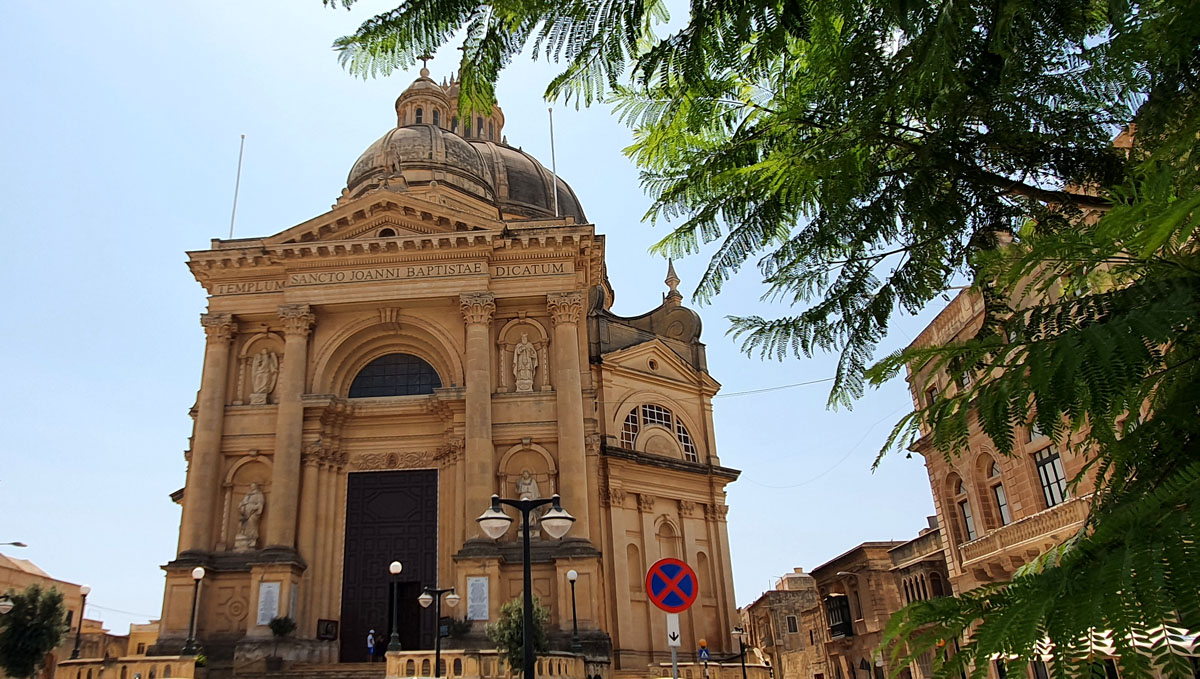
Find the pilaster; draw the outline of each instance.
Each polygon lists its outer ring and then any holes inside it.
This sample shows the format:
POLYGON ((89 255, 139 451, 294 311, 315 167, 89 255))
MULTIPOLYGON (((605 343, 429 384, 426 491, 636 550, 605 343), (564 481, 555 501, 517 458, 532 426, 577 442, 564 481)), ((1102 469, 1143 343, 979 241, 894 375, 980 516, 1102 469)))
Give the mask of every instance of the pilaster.
POLYGON ((218 509, 219 484, 221 476, 221 448, 231 343, 238 326, 230 313, 211 313, 201 314, 201 322, 207 337, 200 391, 197 402, 198 409, 188 472, 181 525, 180 552, 212 550, 215 513, 218 509))
POLYGON ((307 304, 289 304, 278 307, 278 313, 284 327, 285 341, 284 355, 276 388, 278 404, 272 477, 271 498, 272 504, 267 527, 267 548, 295 549, 299 497, 303 406, 301 398, 304 392, 307 363, 308 339, 315 317, 307 304))
MULTIPOLYGON (((494 450, 492 442, 492 431, 490 349, 491 322, 495 311, 494 295, 488 291, 460 294, 460 309, 464 319, 466 336, 465 399, 466 411, 464 457, 466 484, 464 500, 466 515, 472 519, 488 507, 493 490, 494 450)), ((467 539, 482 537, 475 521, 468 520, 464 529, 467 539)))
POLYGON ((569 537, 577 539, 590 540, 591 527, 584 433, 584 413, 580 370, 578 325, 583 311, 583 297, 581 292, 559 292, 547 294, 547 306, 554 328, 554 369, 558 427, 559 491, 564 507, 577 518, 569 537))

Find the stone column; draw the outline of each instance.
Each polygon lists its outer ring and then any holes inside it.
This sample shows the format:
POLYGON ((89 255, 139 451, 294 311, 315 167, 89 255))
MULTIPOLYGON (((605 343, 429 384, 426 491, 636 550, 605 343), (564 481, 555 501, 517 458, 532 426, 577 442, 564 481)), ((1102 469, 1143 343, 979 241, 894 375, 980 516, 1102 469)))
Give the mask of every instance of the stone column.
POLYGON ((293 614, 298 624, 298 632, 301 637, 315 637, 316 606, 319 571, 319 562, 317 546, 320 463, 323 452, 319 443, 311 445, 302 453, 301 460, 302 470, 300 491, 298 553, 308 566, 301 580, 302 586, 298 603, 304 615, 293 614))
POLYGON ((494 296, 490 291, 460 294, 460 307, 466 325, 465 414, 465 441, 464 460, 466 481, 465 498, 467 539, 481 537, 481 532, 473 519, 488 507, 493 491, 494 449, 492 441, 490 346, 490 325, 495 309, 494 296))
POLYGON ((559 493, 562 497, 563 507, 577 519, 568 536, 577 539, 590 540, 590 513, 587 483, 584 431, 584 412, 580 371, 578 326, 582 312, 582 294, 578 292, 548 293, 547 298, 548 309, 553 323, 554 367, 558 428, 559 493))
POLYGON ((303 419, 303 406, 301 398, 304 392, 307 361, 307 347, 309 334, 315 318, 307 304, 289 304, 279 306, 279 315, 283 322, 285 334, 284 355, 276 387, 278 402, 274 457, 272 470, 271 503, 267 528, 266 547, 294 549, 295 545, 300 478, 301 442, 303 419))
POLYGON ((222 464, 221 447, 231 342, 237 326, 230 313, 211 313, 201 314, 201 322, 207 336, 201 386, 197 402, 197 415, 184 497, 179 548, 181 552, 210 550, 212 545, 214 514, 218 509, 218 498, 222 464))

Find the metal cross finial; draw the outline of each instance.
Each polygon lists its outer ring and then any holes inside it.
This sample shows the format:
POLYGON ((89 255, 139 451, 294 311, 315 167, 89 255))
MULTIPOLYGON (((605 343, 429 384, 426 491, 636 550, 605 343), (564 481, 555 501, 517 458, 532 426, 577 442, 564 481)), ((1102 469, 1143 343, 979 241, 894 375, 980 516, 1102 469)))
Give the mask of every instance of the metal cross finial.
POLYGON ((427 70, 427 62, 435 57, 433 55, 426 53, 416 58, 422 61, 422 68, 427 70))

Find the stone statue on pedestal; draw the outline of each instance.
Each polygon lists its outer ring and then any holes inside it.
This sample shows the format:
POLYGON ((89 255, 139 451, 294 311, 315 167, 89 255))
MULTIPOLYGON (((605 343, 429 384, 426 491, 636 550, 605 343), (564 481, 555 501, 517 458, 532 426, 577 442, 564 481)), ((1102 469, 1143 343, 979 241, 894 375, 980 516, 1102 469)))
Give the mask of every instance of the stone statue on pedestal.
POLYGON ((239 517, 240 525, 235 540, 235 550, 240 551, 256 549, 259 536, 259 527, 261 516, 265 507, 265 497, 257 483, 251 483, 250 489, 239 504, 239 517))
POLYGON ((537 350, 529 340, 526 333, 522 333, 520 342, 516 345, 513 355, 513 371, 516 381, 516 392, 529 392, 533 391, 534 374, 538 364, 537 350))
MULTIPOLYGON (((528 469, 524 469, 515 484, 518 499, 525 500, 536 500, 542 497, 536 480, 528 469)), ((539 525, 540 515, 542 510, 539 508, 529 513, 530 537, 538 537, 540 534, 539 525)))
POLYGON ((252 364, 252 392, 250 398, 251 405, 259 405, 266 404, 269 395, 275 388, 279 370, 279 362, 277 354, 264 348, 255 357, 252 364))

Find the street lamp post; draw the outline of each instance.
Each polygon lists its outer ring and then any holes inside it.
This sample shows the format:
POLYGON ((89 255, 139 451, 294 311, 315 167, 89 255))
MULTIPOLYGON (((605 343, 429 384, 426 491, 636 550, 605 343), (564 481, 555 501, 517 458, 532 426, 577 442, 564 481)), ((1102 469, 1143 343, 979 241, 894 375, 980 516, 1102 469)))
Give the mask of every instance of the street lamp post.
POLYGON ((81 601, 80 613, 73 650, 69 659, 78 659, 80 654, 80 649, 81 631, 83 622, 86 603, 86 599, 91 590, 90 586, 84 585, 80 587, 81 601))
POLYGON ((198 598, 198 594, 201 582, 205 576, 205 568, 198 566, 190 572, 194 582, 193 597, 188 637, 180 655, 191 656, 197 655, 198 651, 195 638, 195 632, 198 598))
POLYGON ((491 507, 478 517, 477 521, 485 534, 493 540, 502 537, 514 520, 502 511, 501 505, 514 507, 521 513, 523 544, 523 648, 524 656, 523 679, 533 679, 535 672, 535 659, 533 645, 533 617, 530 530, 529 518, 532 511, 550 503, 551 507, 541 518, 541 524, 549 536, 556 539, 563 537, 576 519, 562 508, 559 495, 555 494, 551 499, 528 499, 512 500, 493 495, 491 507))
POLYGON ((733 627, 732 634, 739 640, 739 651, 742 679, 747 679, 747 673, 745 661, 746 657, 745 634, 744 628, 740 627, 733 627))
POLYGON ((15 546, 13 547, 23 548, 28 546, 27 544, 19 541, 10 542, 0 543, 0 546, 15 546))
POLYGON ((576 582, 578 578, 578 573, 573 569, 568 571, 566 575, 567 579, 570 583, 571 589, 572 613, 572 639, 571 650, 576 653, 582 651, 582 646, 579 638, 577 620, 576 591, 576 582))
POLYGON ((398 577, 402 571, 402 564, 398 561, 393 561, 389 566, 389 571, 392 577, 393 601, 392 629, 389 642, 387 649, 388 652, 398 652, 402 650, 402 645, 399 638, 398 629, 399 591, 398 583, 398 577))
POLYGON ((418 599, 419 604, 424 608, 428 608, 430 604, 436 601, 435 614, 435 650, 434 679, 440 678, 440 659, 441 633, 440 624, 442 595, 446 595, 446 604, 453 609, 459 602, 460 598, 453 588, 432 588, 426 587, 418 599))

